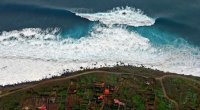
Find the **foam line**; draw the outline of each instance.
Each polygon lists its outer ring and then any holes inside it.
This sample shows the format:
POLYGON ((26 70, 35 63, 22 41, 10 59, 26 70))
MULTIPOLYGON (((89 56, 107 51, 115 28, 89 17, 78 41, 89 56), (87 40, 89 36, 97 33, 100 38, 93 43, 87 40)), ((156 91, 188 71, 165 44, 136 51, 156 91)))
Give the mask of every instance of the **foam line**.
POLYGON ((104 24, 109 25, 118 24, 122 24, 132 26, 138 27, 139 26, 150 26, 154 24, 155 22, 155 20, 145 15, 141 10, 133 8, 126 6, 128 7, 122 8, 114 8, 114 9, 107 12, 90 13, 77 13, 75 14, 84 18, 86 18, 91 21, 99 21, 104 24))

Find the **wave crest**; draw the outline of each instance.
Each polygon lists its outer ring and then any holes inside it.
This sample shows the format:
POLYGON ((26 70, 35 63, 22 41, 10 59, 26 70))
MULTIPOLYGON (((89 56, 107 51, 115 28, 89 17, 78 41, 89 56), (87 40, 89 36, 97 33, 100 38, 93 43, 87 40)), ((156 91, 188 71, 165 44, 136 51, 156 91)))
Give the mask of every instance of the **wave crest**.
POLYGON ((102 23, 107 25, 122 24, 132 26, 138 27, 139 26, 150 26, 154 24, 155 22, 155 20, 154 19, 149 17, 142 12, 141 10, 133 8, 126 6, 128 7, 122 8, 115 8, 107 12, 90 13, 76 13, 76 15, 81 16, 81 17, 89 19, 91 21, 98 21, 102 23))
POLYGON ((37 58, 50 60, 54 60, 71 61, 75 60, 84 61, 99 61, 103 59, 110 60, 111 55, 115 53, 120 55, 120 60, 118 56, 113 56, 113 61, 119 60, 120 61, 122 57, 127 57, 128 53, 126 54, 119 54, 122 52, 126 53, 127 51, 146 50, 151 46, 148 39, 143 37, 138 34, 134 32, 130 32, 120 27, 103 27, 98 24, 88 36, 77 39, 70 38, 64 39, 60 39, 59 33, 58 35, 52 33, 57 32, 57 29, 47 34, 47 30, 42 31, 41 29, 26 29, 19 31, 13 31, 2 34, 0 38, 1 38, 0 43, 1 47, 0 50, 2 53, 0 57, 7 56, 13 57, 16 56, 21 56, 31 58, 37 58), (11 40, 6 40, 11 38, 15 37, 17 39, 11 40), (23 40, 21 37, 22 34, 27 36, 23 37, 23 40), (44 55, 44 52, 49 53, 44 55), (35 36, 30 38, 29 36, 35 36))
POLYGON ((112 66, 118 62, 123 62, 134 66, 143 65, 147 67, 164 71, 175 72, 181 74, 190 74, 199 76, 200 70, 200 52, 199 48, 196 48, 180 37, 174 36, 172 41, 165 32, 159 32, 150 30, 151 34, 157 34, 151 37, 149 33, 147 34, 148 38, 144 37, 133 30, 129 30, 127 26, 115 25, 113 24, 124 24, 134 26, 146 26, 154 24, 154 19, 148 17, 138 10, 128 7, 125 8, 116 8, 106 13, 86 14, 79 14, 83 17, 85 16, 95 21, 98 20, 106 25, 98 24, 93 25, 91 31, 88 31, 87 35, 83 36, 79 39, 72 38, 68 32, 67 35, 60 34, 60 30, 58 28, 45 30, 38 28, 27 28, 27 29, 5 32, 0 33, 0 61, 3 63, 0 63, 0 85, 5 84, 14 83, 27 80, 31 81, 40 79, 45 76, 51 77, 50 72, 55 73, 52 75, 61 75, 55 72, 63 69, 78 70, 82 67, 96 67, 92 64, 100 63, 105 65, 109 64, 112 66), (165 42, 158 45, 151 41, 159 42, 161 38, 165 42), (13 78, 13 72, 16 79, 12 79, 12 83, 9 79, 13 78), (39 69, 43 70, 41 74, 39 69), (126 12, 126 14, 122 13, 126 12), (40 59, 42 60, 35 60, 40 59))

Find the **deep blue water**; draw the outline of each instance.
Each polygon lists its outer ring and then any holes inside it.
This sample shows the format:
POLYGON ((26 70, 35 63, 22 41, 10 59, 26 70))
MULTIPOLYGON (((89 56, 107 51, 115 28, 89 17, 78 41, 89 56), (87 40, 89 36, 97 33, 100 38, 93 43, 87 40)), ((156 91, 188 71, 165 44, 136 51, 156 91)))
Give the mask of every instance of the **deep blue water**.
POLYGON ((185 39, 193 45, 200 46, 200 36, 199 38, 200 32, 200 0, 188 0, 184 1, 178 0, 126 0, 83 0, 85 1, 79 0, 44 0, 4 0, 0 2, 0 31, 17 30, 25 28, 51 28, 58 27, 62 30, 62 34, 68 33, 70 36, 78 38, 87 34, 94 22, 90 22, 89 20, 79 17, 72 13, 66 10, 69 9, 82 9, 82 11, 96 12, 105 11, 112 9, 116 7, 121 7, 128 6, 141 9, 147 15, 151 17, 156 19, 156 23, 151 27, 142 27, 135 29, 135 30, 144 35, 151 38, 150 32, 154 31, 155 32, 159 32, 159 31, 168 33, 173 35, 177 35, 185 39))
POLYGON ((72 35, 70 36, 77 38, 86 34, 93 23, 86 19, 78 17, 75 14, 63 9, 54 9, 46 7, 35 6, 29 5, 13 4, 1 5, 0 3, 0 27, 0 31, 7 31, 18 30, 26 28, 40 28, 44 29, 49 28, 60 28, 62 33, 63 34, 68 33, 72 35), (73 35, 72 33, 73 30, 73 35))

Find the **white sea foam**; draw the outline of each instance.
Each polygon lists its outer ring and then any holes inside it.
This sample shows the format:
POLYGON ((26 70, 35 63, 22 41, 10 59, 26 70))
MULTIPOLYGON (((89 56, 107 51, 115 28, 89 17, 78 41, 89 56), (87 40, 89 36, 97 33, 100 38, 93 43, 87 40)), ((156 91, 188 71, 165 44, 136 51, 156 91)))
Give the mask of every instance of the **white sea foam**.
POLYGON ((154 24, 155 22, 155 20, 145 15, 141 10, 133 8, 126 6, 128 7, 122 8, 114 8, 113 10, 106 12, 90 13, 76 13, 76 15, 81 16, 81 17, 89 19, 91 21, 99 21, 104 24, 108 25, 119 24, 123 24, 137 27, 140 26, 150 26, 154 24))
POLYGON ((117 56, 113 55, 112 57, 113 61, 120 60, 119 58, 128 56, 128 52, 127 54, 126 51, 147 51, 150 46, 149 40, 146 38, 142 37, 138 34, 134 32, 129 32, 126 30, 122 28, 118 27, 107 28, 107 27, 96 26, 89 36, 85 37, 82 38, 78 40, 72 39, 67 39, 59 41, 59 35, 53 35, 52 33, 46 34, 43 33, 42 30, 38 31, 40 29, 24 29, 29 31, 33 31, 29 33, 35 33, 35 37, 31 34, 31 38, 30 40, 30 36, 22 37, 21 36, 25 31, 23 30, 18 32, 18 34, 12 34, 16 32, 9 32, 10 34, 4 32, 4 39, 1 39, 1 46, 0 51, 2 52, 0 56, 1 57, 7 56, 11 57, 20 56, 30 58, 37 58, 49 60, 58 60, 62 59, 64 61, 72 61, 76 60, 87 61, 100 61, 106 58, 107 60, 110 56, 110 54, 118 54, 120 55, 121 52, 125 52, 122 56, 117 56), (12 36, 12 38, 15 36, 17 40, 8 40, 6 39, 11 39, 12 36), (34 31, 37 30, 37 32, 34 31))
MULTIPOLYGON (((143 65, 150 68, 182 74, 189 74, 193 75, 200 76, 200 52, 199 48, 195 48, 186 42, 180 42, 179 46, 172 44, 156 47, 152 44, 150 40, 142 36, 135 32, 128 31, 126 27, 116 26, 112 25, 111 21, 107 21, 112 18, 101 19, 104 21, 105 19, 105 24, 110 26, 102 26, 101 24, 94 26, 92 31, 88 35, 78 39, 69 38, 65 39, 61 39, 61 36, 57 33, 59 33, 59 29, 50 29, 44 30, 36 28, 30 28, 16 31, 4 32, 3 31, 0 35, 0 85, 12 84, 20 82, 29 81, 39 80, 46 77, 50 77, 55 75, 59 75, 64 69, 68 69, 74 71, 79 70, 81 66, 89 68, 96 67, 100 67, 100 65, 108 66, 108 65, 112 66, 116 64, 116 62, 122 62, 137 66, 142 64, 143 65), (93 65, 93 64, 97 62, 97 65, 93 65)), ((119 21, 123 18, 118 17, 116 21, 112 21, 114 23, 125 24, 137 26, 143 25, 149 25, 155 21, 151 21, 151 23, 146 23, 148 17, 136 11, 130 11, 134 9, 124 8, 126 9, 116 9, 110 12, 111 14, 106 13, 107 16, 114 16, 115 13, 119 12, 124 13, 120 10, 128 10, 124 16, 130 15, 130 13, 135 14, 139 14, 144 22, 140 24, 142 22, 133 22, 129 19, 119 21)), ((92 18, 95 15, 95 14, 91 14, 92 18)))
POLYGON ((86 68, 92 68, 96 67, 99 68, 103 66, 109 66, 114 65, 113 62, 101 62, 95 63, 97 62, 90 63, 84 62, 86 63, 76 62, 61 62, 51 61, 47 61, 32 59, 28 59, 10 58, 0 58, 0 76, 1 74, 0 81, 0 85, 4 85, 20 83, 24 82, 35 81, 40 80, 45 78, 49 78, 53 76, 57 76, 62 74, 63 72, 68 71, 65 69, 68 69, 72 71, 81 70, 80 66, 81 67, 86 68))
POLYGON ((1 68, 0 75, 1 76, 0 85, 11 84, 18 82, 25 81, 29 81, 38 80, 45 77, 50 77, 54 75, 58 75, 63 69, 78 70, 80 66, 87 67, 94 67, 91 65, 97 61, 100 65, 105 63, 113 65, 120 61, 134 65, 140 65, 142 64, 148 67, 165 71, 174 72, 182 74, 190 74, 198 76, 200 75, 200 56, 199 49, 194 48, 187 44, 181 48, 177 48, 171 45, 170 46, 156 47, 152 46, 148 39, 143 37, 135 32, 128 32, 125 28, 121 27, 103 27, 99 25, 93 28, 95 29, 87 36, 77 40, 69 38, 61 41, 59 35, 54 34, 59 30, 50 31, 46 34, 47 30, 35 29, 26 29, 19 31, 4 32, 1 36, 0 45, 0 55, 1 59, 0 68, 1 68), (24 33, 27 37, 22 37, 24 33), (33 60, 35 59, 41 59, 39 60, 33 60))

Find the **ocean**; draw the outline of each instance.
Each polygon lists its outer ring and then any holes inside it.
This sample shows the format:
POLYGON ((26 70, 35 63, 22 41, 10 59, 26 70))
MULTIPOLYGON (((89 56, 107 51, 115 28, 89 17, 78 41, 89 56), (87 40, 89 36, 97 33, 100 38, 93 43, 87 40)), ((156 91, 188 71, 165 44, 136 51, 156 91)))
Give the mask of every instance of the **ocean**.
POLYGON ((120 62, 135 66, 144 66, 148 68, 156 69, 167 72, 174 72, 174 73, 200 76, 200 9, 200 1, 196 0, 191 1, 171 0, 112 0, 55 0, 2 0, 0 3, 0 64, 0 85, 12 84, 27 81, 39 80, 48 77, 57 76, 61 74, 63 69, 68 69, 72 71, 78 70, 82 67, 91 68, 93 67, 112 66, 120 62))

